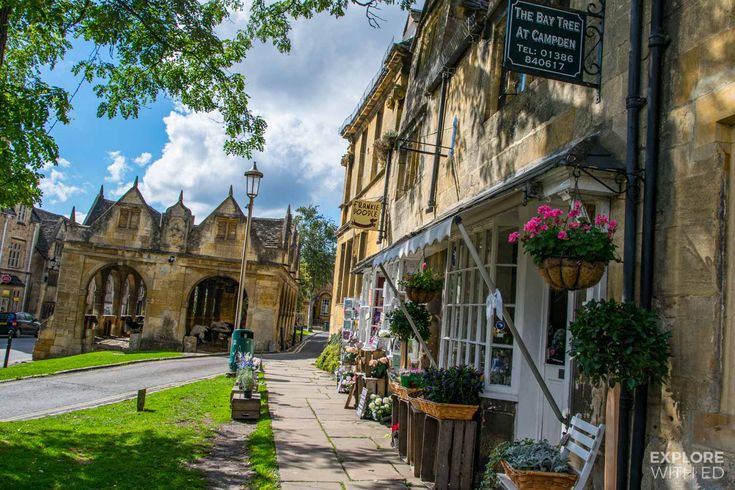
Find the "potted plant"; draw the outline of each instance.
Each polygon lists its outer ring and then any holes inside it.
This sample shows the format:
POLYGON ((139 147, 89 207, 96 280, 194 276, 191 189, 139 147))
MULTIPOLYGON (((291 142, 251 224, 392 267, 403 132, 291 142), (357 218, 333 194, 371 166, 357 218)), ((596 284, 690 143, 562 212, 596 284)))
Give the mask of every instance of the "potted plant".
POLYGON ((388 369, 390 365, 390 361, 386 356, 377 359, 373 359, 369 361, 370 371, 370 377, 379 379, 385 377, 388 369))
MULTIPOLYGON (((388 313, 386 317, 389 323, 389 329, 392 334, 403 342, 407 342, 411 339, 415 337, 414 332, 408 320, 400 308, 396 308, 388 313)), ((431 318, 430 314, 424 305, 419 304, 409 301, 405 303, 406 309, 413 320, 416 327, 423 340, 427 340, 430 335, 430 322, 431 318)))
POLYGON ((255 376, 255 364, 250 354, 249 353, 244 355, 240 355, 238 360, 236 377, 237 383, 242 391, 244 398, 252 398, 252 393, 256 386, 257 382, 255 376))
POLYGON ((401 372, 400 377, 400 385, 406 388, 418 388, 422 386, 423 380, 423 370, 411 368, 410 370, 405 371, 401 372))
POLYGON ((612 300, 592 300, 577 310, 575 319, 569 326, 572 336, 570 353, 582 373, 589 377, 593 383, 605 382, 611 387, 620 382, 632 390, 638 385, 665 380, 668 372, 668 361, 671 355, 669 340, 671 332, 659 330, 656 321, 656 314, 640 307, 631 302, 619 302, 612 300))
POLYGON ((443 280, 441 276, 428 267, 426 263, 423 263, 421 270, 411 275, 407 276, 407 278, 398 282, 405 289, 408 299, 415 303, 427 303, 434 299, 438 293, 442 290, 443 284, 443 280))
POLYGON ((525 252, 531 255, 541 275, 551 287, 561 290, 585 289, 598 284, 608 263, 613 260, 618 260, 615 254, 616 247, 612 239, 618 224, 604 215, 599 215, 592 221, 582 215, 580 201, 576 201, 569 212, 544 204, 537 209, 538 214, 530 219, 524 226, 523 231, 511 233, 508 239, 510 243, 522 242, 525 252))
POLYGON ((379 422, 383 422, 387 420, 391 417, 392 409, 392 401, 390 397, 382 397, 376 394, 371 394, 370 396, 368 408, 370 412, 370 418, 379 422))
POLYGON ((395 148, 398 137, 398 132, 391 130, 384 133, 381 138, 377 140, 374 144, 374 148, 377 153, 379 158, 381 162, 385 162, 390 151, 391 151, 395 148))
POLYGON ((460 420, 471 420, 479 408, 480 396, 483 389, 483 377, 475 368, 468 366, 458 366, 447 368, 429 368, 424 371, 423 378, 423 389, 411 398, 412 405, 426 413, 438 419, 460 420))
POLYGON ((578 476, 573 473, 568 462, 568 457, 562 454, 559 447, 553 446, 546 441, 537 441, 530 439, 525 439, 517 441, 502 443, 491 452, 481 486, 482 490, 496 489, 499 483, 496 474, 499 465, 519 490, 566 489, 572 488, 578 476))

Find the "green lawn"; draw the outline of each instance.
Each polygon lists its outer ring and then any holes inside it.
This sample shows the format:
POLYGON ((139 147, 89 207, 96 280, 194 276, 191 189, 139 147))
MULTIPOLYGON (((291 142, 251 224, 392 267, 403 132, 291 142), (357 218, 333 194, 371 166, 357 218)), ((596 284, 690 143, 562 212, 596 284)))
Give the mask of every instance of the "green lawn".
POLYGON ((252 481, 252 488, 260 490, 276 490, 280 488, 277 461, 271 421, 268 409, 268 394, 263 375, 259 373, 259 389, 261 396, 261 415, 255 431, 249 437, 248 443, 250 462, 254 475, 252 481))
POLYGON ((145 359, 178 357, 183 355, 179 352, 134 352, 130 353, 114 351, 100 351, 59 358, 37 361, 10 366, 4 369, 0 368, 0 380, 21 378, 29 376, 51 374, 61 371, 72 369, 116 364, 145 359))
MULTIPOLYGON (((202 456, 208 447, 207 438, 216 426, 230 420, 229 401, 232 379, 223 376, 148 395, 144 412, 136 413, 134 400, 37 420, 22 422, 0 423, 0 487, 18 489, 97 489, 108 488, 141 490, 146 489, 207 488, 202 474, 186 467, 185 463, 202 456)), ((266 464, 272 450, 258 441, 256 448, 263 448, 261 465, 266 464)))

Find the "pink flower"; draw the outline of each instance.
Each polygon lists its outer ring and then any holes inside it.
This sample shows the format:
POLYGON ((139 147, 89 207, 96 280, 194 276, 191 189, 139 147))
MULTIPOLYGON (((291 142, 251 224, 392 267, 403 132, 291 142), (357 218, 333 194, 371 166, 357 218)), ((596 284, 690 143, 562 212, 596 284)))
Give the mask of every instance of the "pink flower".
POLYGON ((579 210, 581 208, 582 204, 580 200, 575 200, 574 205, 574 210, 579 210))
POLYGON ((584 231, 588 232, 589 230, 590 232, 591 226, 589 224, 585 224, 583 227, 584 231))
POLYGON ((524 231, 529 232, 533 232, 537 230, 542 221, 541 218, 537 217, 532 217, 524 226, 524 231))
POLYGON ((557 234, 558 239, 562 240, 567 239, 567 232, 563 230, 561 231, 559 231, 558 236, 557 234))
POLYGON ((542 215, 545 217, 551 212, 552 208, 547 204, 542 204, 544 205, 539 206, 537 210, 538 214, 542 215))
POLYGON ((422 271, 425 271, 427 269, 428 265, 426 262, 423 262, 422 265, 422 271))
POLYGON ((548 229, 549 228, 547 224, 543 224, 540 228, 541 231, 547 231, 548 229))
POLYGON ((601 215, 603 214, 599 215, 595 218, 595 224, 598 225, 604 225, 608 223, 608 219, 606 215, 601 215))
POLYGON ((614 232, 617 228, 618 224, 616 220, 610 220, 608 223, 608 227, 611 232, 614 232))
POLYGON ((519 240, 520 236, 520 233, 516 231, 517 232, 512 232, 508 237, 508 242, 511 243, 515 243, 519 240))
POLYGON ((567 213, 568 218, 574 218, 578 217, 581 213, 579 210, 575 209, 570 211, 569 211, 568 215, 567 213))
POLYGON ((579 222, 575 221, 571 222, 568 225, 570 229, 576 229, 580 228, 581 224, 579 222))

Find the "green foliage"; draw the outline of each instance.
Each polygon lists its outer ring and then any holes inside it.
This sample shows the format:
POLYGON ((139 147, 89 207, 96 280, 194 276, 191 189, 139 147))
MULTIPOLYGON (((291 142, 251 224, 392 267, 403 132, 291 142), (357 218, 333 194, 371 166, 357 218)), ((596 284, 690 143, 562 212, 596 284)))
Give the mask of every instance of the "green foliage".
POLYGON ((649 382, 664 381, 668 372, 668 361, 671 355, 669 340, 671 332, 658 331, 656 314, 646 310, 631 302, 617 302, 613 300, 592 300, 579 309, 575 319, 569 326, 572 337, 570 353, 583 374, 587 375, 593 383, 607 382, 610 387, 622 382, 630 389, 649 382))
POLYGON ((493 490, 500 487, 496 473, 501 471, 500 463, 503 459, 515 469, 523 471, 535 471, 561 473, 569 473, 571 469, 568 463, 568 458, 561 455, 560 448, 553 446, 546 441, 537 441, 530 439, 525 439, 513 442, 504 442, 494 448, 490 455, 480 488, 482 490, 493 490))
POLYGON ((399 281, 399 284, 405 288, 413 288, 431 291, 440 291, 443 286, 443 277, 430 268, 426 268, 411 275, 409 275, 407 279, 399 281))
POLYGON ((0 370, 0 380, 11 379, 18 379, 31 376, 44 376, 68 370, 98 366, 120 364, 151 359, 181 357, 183 353, 177 352, 131 352, 100 351, 88 353, 13 365, 0 370))
POLYGON ((208 487, 205 477, 187 464, 205 455, 211 445, 211 438, 220 424, 230 421, 229 396, 233 379, 221 376, 146 395, 146 411, 137 413, 134 400, 34 420, 0 423, 0 479, 4 488, 31 489, 137 489, 170 488, 204 489, 208 487))
POLYGON ((443 403, 467 405, 478 405, 483 388, 482 374, 473 367, 469 366, 459 366, 445 369, 441 368, 427 368, 424 373, 422 395, 425 399, 439 403, 443 403))
MULTIPOLYGON (((390 332, 404 342, 406 342, 415 337, 413 330, 408 320, 399 307, 386 314, 386 318, 389 323, 390 332)), ((424 340, 428 339, 430 335, 430 322, 431 318, 430 314, 424 305, 414 303, 406 300, 405 305, 407 310, 414 322, 419 333, 424 340)))
POLYGON ((70 0, 51 2, 36 0, 13 0, 1 3, 0 14, 8 14, 7 30, 0 25, 0 53, 5 46, 5 57, 0 59, 0 165, 0 206, 35 202, 42 196, 38 187, 41 167, 59 157, 58 147, 49 130, 57 123, 68 124, 73 94, 48 82, 50 69, 60 70, 70 66, 71 73, 91 85, 99 101, 97 117, 136 118, 141 109, 162 96, 178 101, 192 111, 218 114, 228 138, 223 149, 229 154, 249 157, 252 150, 264 150, 265 121, 251 112, 243 74, 230 72, 230 67, 243 62, 253 40, 245 29, 233 29, 233 14, 243 10, 244 3, 240 0, 177 1, 169 0, 70 0), (82 41, 93 47, 89 57, 67 65, 69 51, 82 41))
POLYGON ((325 347, 321 354, 317 358, 315 362, 316 367, 332 374, 340 365, 340 344, 329 342, 325 347))
POLYGON ((391 130, 384 132, 380 139, 377 140, 374 145, 376 150, 383 161, 384 161, 388 153, 395 148, 396 143, 398 136, 398 131, 391 130))
POLYGON ((333 221, 325 217, 318 212, 318 206, 307 206, 297 208, 295 218, 296 228, 298 232, 301 246, 300 253, 300 273, 299 278, 301 302, 307 301, 311 304, 317 294, 331 283, 333 275, 336 253, 336 226, 333 221))
POLYGON ((278 466, 270 413, 268 407, 268 393, 263 373, 259 373, 259 391, 261 398, 261 405, 260 416, 255 430, 249 435, 248 440, 249 461, 252 471, 251 487, 261 490, 276 490, 280 489, 278 466))

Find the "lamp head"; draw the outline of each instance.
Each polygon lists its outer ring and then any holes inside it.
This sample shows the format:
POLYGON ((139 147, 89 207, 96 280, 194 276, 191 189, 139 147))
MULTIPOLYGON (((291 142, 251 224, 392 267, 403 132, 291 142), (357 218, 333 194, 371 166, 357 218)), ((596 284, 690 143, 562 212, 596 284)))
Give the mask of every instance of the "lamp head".
POLYGON ((263 177, 263 173, 258 170, 255 160, 251 169, 245 172, 246 184, 246 192, 247 196, 251 198, 255 198, 258 194, 259 190, 260 182, 263 177))

